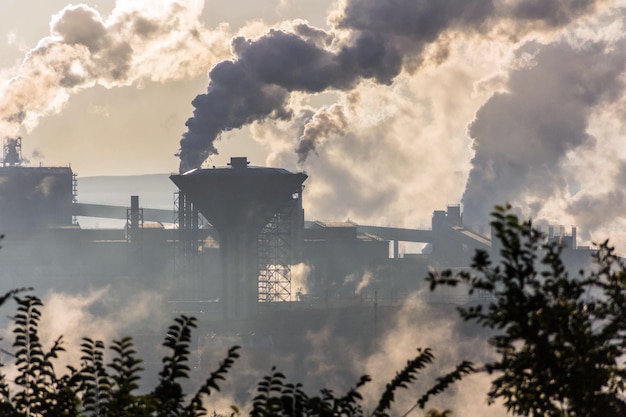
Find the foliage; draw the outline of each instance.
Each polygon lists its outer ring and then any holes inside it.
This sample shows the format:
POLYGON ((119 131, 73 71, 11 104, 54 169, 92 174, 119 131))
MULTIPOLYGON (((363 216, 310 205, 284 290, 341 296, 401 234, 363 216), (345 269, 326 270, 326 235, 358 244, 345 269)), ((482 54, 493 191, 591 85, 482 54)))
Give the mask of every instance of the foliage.
MULTIPOLYGON (((417 357, 408 361, 406 366, 398 372, 392 381, 387 384, 377 406, 371 414, 366 412, 361 402, 364 398, 358 390, 372 379, 367 375, 362 376, 355 386, 344 395, 338 396, 330 389, 321 389, 321 396, 309 397, 302 389, 301 384, 286 383, 284 375, 273 368, 270 374, 264 377, 258 384, 257 395, 254 399, 251 417, 298 417, 313 416, 322 417, 339 416, 362 417, 366 416, 377 417, 387 417, 398 388, 408 388, 408 384, 415 381, 419 372, 434 360, 434 356, 429 349, 418 349, 419 353, 417 357)), ((417 400, 416 405, 402 415, 406 416, 417 407, 423 409, 430 396, 440 393, 450 384, 459 379, 461 374, 466 374, 473 371, 471 363, 463 362, 456 370, 438 379, 436 384, 417 400)), ((427 415, 435 416, 439 415, 437 410, 429 410, 427 415)), ((449 416, 449 411, 445 410, 442 415, 449 416)))
POLYGON ((18 311, 14 319, 14 362, 18 374, 11 385, 4 374, 0 372, 0 416, 5 417, 65 416, 70 417, 139 417, 147 416, 167 417, 198 417, 208 414, 202 405, 203 396, 208 395, 211 389, 219 390, 217 381, 222 380, 239 355, 237 346, 230 349, 225 360, 221 363, 217 371, 213 372, 188 403, 178 380, 182 378, 188 378, 189 343, 191 339, 191 328, 195 327, 195 318, 181 316, 169 329, 163 345, 172 352, 163 358, 163 368, 158 385, 148 394, 137 394, 142 360, 137 358, 132 338, 127 337, 114 341, 110 346, 113 356, 108 364, 104 364, 104 345, 102 341, 84 338, 81 347, 82 352, 80 369, 69 367, 66 373, 59 376, 52 362, 64 350, 60 336, 48 351, 43 349, 38 333, 42 303, 40 299, 30 295, 20 299, 16 294, 24 290, 16 290, 0 298, 0 306, 12 296, 18 304, 18 311))
POLYGON ((2 411, 8 416, 55 415, 74 416, 78 415, 75 397, 72 392, 77 383, 75 375, 65 375, 57 378, 52 361, 58 353, 64 351, 61 337, 55 340, 50 350, 44 351, 38 335, 38 324, 41 317, 40 308, 42 304, 40 300, 32 296, 21 298, 15 296, 18 306, 18 312, 14 318, 15 327, 13 331, 15 335, 15 363, 18 373, 14 383, 17 388, 16 392, 11 396, 9 387, 3 374, 1 378, 2 383, 1 392, 2 411))
MULTIPOLYGON (((477 323, 492 332, 488 342, 495 349, 496 357, 475 370, 471 362, 462 362, 452 371, 438 378, 430 389, 415 397, 414 406, 401 415, 405 416, 417 409, 424 410, 428 400, 471 372, 484 372, 492 376, 488 397, 490 401, 502 401, 511 414, 525 416, 578 417, 626 415, 625 385, 626 311, 626 266, 605 240, 594 256, 595 265, 592 271, 571 277, 562 260, 563 248, 558 242, 550 241, 528 221, 521 221, 506 207, 496 207, 492 228, 501 248, 499 258, 493 261, 487 251, 476 251, 470 271, 430 273, 431 286, 466 284, 470 294, 480 291, 491 295, 486 302, 458 308, 463 320, 477 323)), ((190 343, 197 324, 194 317, 181 316, 168 328, 163 345, 166 350, 157 386, 148 393, 137 393, 142 366, 131 337, 114 340, 109 347, 110 361, 105 361, 105 343, 85 337, 81 345, 81 364, 77 369, 69 368, 60 374, 53 362, 64 350, 62 337, 57 338, 47 350, 42 345, 38 333, 42 302, 34 296, 22 296, 24 290, 17 290, 0 297, 0 306, 13 297, 18 306, 14 321, 13 358, 17 375, 12 382, 0 371, 0 417, 66 416, 71 417, 197 417, 208 415, 206 399, 217 390, 239 356, 238 346, 231 348, 224 359, 193 394, 187 395, 180 382, 189 377, 190 343)), ((283 374, 274 368, 258 382, 256 394, 248 408, 252 417, 313 416, 388 417, 400 388, 406 389, 435 358, 427 347, 418 351, 385 387, 379 398, 365 400, 360 390, 372 379, 365 374, 345 393, 339 394, 324 388, 316 395, 308 395, 301 385, 288 382, 283 374), (375 408, 367 412, 366 404, 375 408)), ((427 410, 426 417, 451 416, 451 411, 427 410)), ((244 413, 233 405, 233 415, 244 413)))
MULTIPOLYGON (((59 374, 52 363, 64 349, 62 336, 55 340, 48 351, 41 344, 38 331, 41 318, 42 301, 31 294, 22 298, 17 295, 25 290, 16 290, 0 298, 0 306, 13 296, 18 305, 17 313, 14 318, 15 352, 12 354, 18 375, 10 385, 4 373, 0 373, 0 417, 198 417, 208 415, 203 400, 214 391, 220 391, 219 382, 223 380, 239 356, 239 346, 229 349, 226 357, 201 385, 194 395, 188 396, 184 392, 179 380, 189 377, 190 346, 192 331, 196 326, 196 318, 185 316, 177 317, 168 329, 163 345, 169 353, 165 355, 157 386, 151 392, 144 394, 137 393, 143 361, 137 357, 132 338, 128 337, 113 341, 109 348, 112 358, 105 364, 105 346, 102 341, 84 337, 81 346, 80 368, 69 367, 64 374, 59 374)), ((301 385, 286 382, 284 375, 272 368, 271 373, 259 381, 250 413, 252 417, 286 416, 300 417, 309 416, 348 416, 360 417, 370 414, 365 412, 360 388, 372 379, 364 375, 345 395, 337 395, 330 389, 321 389, 321 395, 309 396, 303 390, 301 385)), ((387 416, 398 388, 405 388, 416 379, 419 372, 434 360, 431 349, 424 349, 402 369, 386 387, 372 416, 387 416)), ((423 409, 430 396, 438 394, 462 375, 472 371, 471 363, 463 362, 452 372, 439 378, 433 387, 420 397, 409 412, 418 407, 423 409)), ((449 411, 429 410, 427 415, 449 415, 449 411)), ((233 415, 241 412, 233 405, 233 415)))
POLYGON ((480 324, 494 332, 488 343, 495 348, 497 359, 484 365, 483 371, 494 375, 488 396, 491 401, 500 399, 511 413, 526 416, 626 416, 624 352, 626 344, 626 270, 622 261, 605 240, 594 257, 595 269, 586 276, 582 270, 576 278, 570 277, 562 261, 562 247, 558 242, 550 241, 528 221, 521 221, 506 207, 496 207, 492 227, 501 246, 501 262, 493 262, 486 251, 477 251, 473 259, 473 273, 465 271, 455 274, 450 271, 430 274, 431 286, 468 284, 470 295, 476 291, 487 292, 492 296, 486 305, 479 304, 459 309, 462 319, 480 324))

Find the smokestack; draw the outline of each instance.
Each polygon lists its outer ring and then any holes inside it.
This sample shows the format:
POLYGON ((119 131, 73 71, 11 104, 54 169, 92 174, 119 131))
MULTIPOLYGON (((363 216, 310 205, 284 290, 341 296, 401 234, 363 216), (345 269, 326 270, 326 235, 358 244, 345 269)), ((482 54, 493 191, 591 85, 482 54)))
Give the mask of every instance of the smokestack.
POLYGON ((249 162, 247 161, 247 157, 231 157, 230 162, 228 165, 235 169, 240 169, 247 168, 249 162))
POLYGON ((133 195, 131 197, 130 207, 127 211, 127 223, 126 227, 127 239, 129 242, 134 243, 139 240, 139 230, 143 225, 143 209, 139 209, 139 196, 133 195))

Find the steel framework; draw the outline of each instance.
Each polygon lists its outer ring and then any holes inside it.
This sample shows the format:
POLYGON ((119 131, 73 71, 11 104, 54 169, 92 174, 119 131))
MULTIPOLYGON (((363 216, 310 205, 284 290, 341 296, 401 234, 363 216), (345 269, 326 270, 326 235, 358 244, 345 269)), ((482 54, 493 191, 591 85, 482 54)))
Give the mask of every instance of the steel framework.
POLYGON ((174 192, 174 211, 175 215, 174 222, 175 226, 178 230, 178 255, 184 259, 188 259, 198 253, 199 249, 199 229, 202 224, 202 219, 197 209, 189 199, 181 192, 174 192))
POLYGON ((143 229, 144 221, 143 209, 139 207, 139 196, 131 196, 131 207, 127 209, 126 232, 126 236, 127 242, 137 243, 141 236, 138 229, 143 229))
POLYGON ((290 205, 278 213, 274 217, 261 231, 258 236, 258 258, 259 262, 258 299, 259 303, 291 301, 291 275, 292 253, 291 243, 292 237, 292 218, 294 207, 290 205))
MULTIPOLYGON (((78 202, 78 176, 76 173, 72 173, 72 203, 75 204, 78 202)), ((78 225, 78 220, 76 215, 72 215, 72 224, 74 225, 78 225)), ((127 223, 128 221, 128 213, 127 215, 127 223)))

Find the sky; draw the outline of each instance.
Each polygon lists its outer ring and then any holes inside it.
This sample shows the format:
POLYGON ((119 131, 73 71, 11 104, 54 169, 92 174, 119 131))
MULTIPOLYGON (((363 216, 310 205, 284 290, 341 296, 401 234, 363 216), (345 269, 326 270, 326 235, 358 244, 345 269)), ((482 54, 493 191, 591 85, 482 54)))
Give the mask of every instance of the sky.
POLYGON ((183 171, 201 166, 225 165, 231 156, 248 156, 251 163, 308 172, 304 198, 307 217, 406 227, 429 227, 433 211, 451 204, 463 204, 465 222, 476 227, 487 224, 493 204, 511 203, 524 217, 532 217, 538 224, 577 225, 580 243, 600 242, 609 237, 621 252, 626 254, 626 198, 622 185, 626 180, 626 57, 626 0, 568 1, 528 0, 274 0, 252 1, 146 0, 88 1, 71 5, 62 1, 0 0, 0 137, 23 137, 23 154, 32 164, 71 165, 80 176, 125 175, 183 171))

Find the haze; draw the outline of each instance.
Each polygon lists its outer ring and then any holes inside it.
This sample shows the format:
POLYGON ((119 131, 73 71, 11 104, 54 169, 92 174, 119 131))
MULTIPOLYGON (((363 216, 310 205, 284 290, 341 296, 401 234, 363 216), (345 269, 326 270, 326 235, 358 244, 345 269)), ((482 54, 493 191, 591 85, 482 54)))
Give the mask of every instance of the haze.
MULTIPOLYGON (((626 1, 470 0, 264 0, 254 1, 148 0, 88 1, 71 5, 62 1, 0 0, 0 139, 22 136, 23 154, 32 166, 71 166, 79 177, 145 175, 124 181, 124 202, 132 192, 153 206, 170 207, 173 185, 168 182, 161 187, 150 174, 177 172, 199 167, 226 165, 231 156, 246 156, 252 164, 307 172, 303 201, 307 220, 350 220, 363 224, 429 229, 434 211, 461 202, 467 226, 486 226, 493 205, 510 201, 522 215, 541 223, 577 225, 579 245, 610 238, 620 254, 626 253, 626 146, 626 1)), ((439 349, 445 367, 467 352, 483 355, 484 335, 460 327, 446 312, 437 320, 415 320, 435 314, 418 296, 412 296, 377 341, 377 352, 360 352, 349 337, 337 339, 328 328, 309 329, 301 342, 313 346, 283 359, 300 373, 304 356, 315 380, 333 383, 366 372, 385 377, 401 366, 417 344, 439 349), (448 343, 459 335, 466 336, 463 343, 448 343)), ((178 276, 165 272, 145 277, 149 290, 117 296, 124 283, 101 288, 78 273, 47 295, 50 332, 74 335, 97 328, 107 336, 118 334, 120 323, 155 330, 153 311, 163 312, 164 282, 176 288, 178 276), (94 321, 93 309, 105 313, 94 321)), ((470 413, 481 387, 462 390, 457 409, 470 413)), ((79 189, 79 200, 98 198, 79 189)), ((73 259, 80 267, 91 268, 86 259, 73 259)))
POLYGON ((232 155, 247 155, 253 164, 306 170, 310 177, 304 206, 310 218, 351 219, 365 223, 418 227, 428 225, 432 210, 462 201, 469 224, 484 225, 493 204, 511 201, 524 214, 546 222, 577 225, 584 242, 611 238, 622 252, 626 241, 622 179, 626 178, 624 70, 625 62, 624 1, 557 2, 488 0, 431 2, 354 0, 337 2, 289 1, 160 1, 92 1, 70 7, 62 2, 0 1, 2 99, 0 136, 24 136, 24 154, 32 164, 71 165, 80 176, 141 174, 178 171, 180 139, 193 137, 185 122, 192 117, 200 128, 201 141, 191 140, 192 165, 224 165, 232 155), (256 99, 272 98, 263 110, 250 108, 206 134, 204 116, 229 111, 227 97, 241 99, 229 86, 207 76, 221 61, 232 60, 254 72, 256 99), (325 62, 306 54, 303 66, 268 66, 260 58, 271 57, 277 62, 304 44, 325 62))

